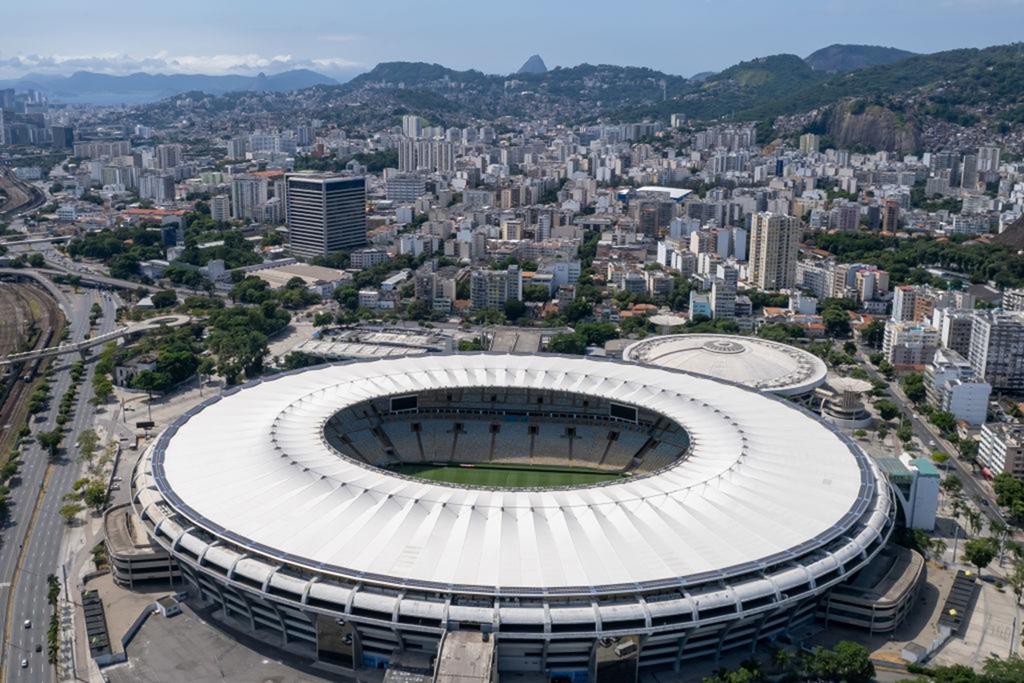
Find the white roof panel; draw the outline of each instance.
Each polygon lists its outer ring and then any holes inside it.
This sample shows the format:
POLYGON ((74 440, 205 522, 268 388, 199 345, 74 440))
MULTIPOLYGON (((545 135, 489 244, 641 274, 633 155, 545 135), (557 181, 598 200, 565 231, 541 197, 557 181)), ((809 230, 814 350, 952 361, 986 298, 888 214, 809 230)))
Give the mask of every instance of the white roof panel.
POLYGON ((316 571, 402 583, 559 589, 671 581, 778 559, 797 546, 843 532, 856 522, 847 514, 862 503, 863 485, 876 489, 875 475, 863 453, 827 426, 791 404, 713 379, 629 363, 546 355, 461 355, 383 360, 317 368, 264 381, 210 403, 161 437, 152 457, 155 477, 162 494, 185 518, 246 550, 316 571), (583 488, 521 491, 466 488, 399 477, 339 455, 321 434, 326 420, 347 406, 400 389, 477 387, 481 384, 546 388, 565 386, 608 398, 634 400, 682 425, 690 435, 692 447, 685 457, 661 471, 583 488))

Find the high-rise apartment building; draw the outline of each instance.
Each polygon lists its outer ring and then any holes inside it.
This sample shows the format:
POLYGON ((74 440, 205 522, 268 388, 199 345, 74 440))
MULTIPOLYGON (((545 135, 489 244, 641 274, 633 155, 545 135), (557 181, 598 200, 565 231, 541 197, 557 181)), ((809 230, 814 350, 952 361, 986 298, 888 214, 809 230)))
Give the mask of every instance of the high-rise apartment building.
POLYGON ((881 215, 881 226, 883 231, 890 232, 894 232, 899 229, 900 213, 900 207, 898 202, 894 200, 886 200, 882 206, 881 215))
POLYGON ((996 391, 1024 392, 1024 313, 999 311, 977 311, 974 315, 968 359, 978 376, 985 379, 996 391))
POLYGON ((328 176, 306 173, 286 174, 287 216, 290 249, 294 255, 305 257, 312 257, 338 251, 358 248, 366 244, 366 183, 364 177, 350 177, 328 176))
POLYGON ((182 146, 179 144, 163 144, 156 147, 156 156, 157 166, 161 169, 170 169, 182 165, 183 161, 182 146))
POLYGON ((799 244, 802 234, 800 222, 796 217, 767 213, 756 213, 752 218, 749 267, 751 284, 765 292, 794 287, 799 244))
POLYGON ((256 208, 268 200, 268 182, 266 178, 246 175, 240 175, 232 178, 231 185, 231 217, 236 220, 256 219, 256 208))
POLYGON ((1024 311, 1024 289, 1007 289, 1003 291, 1002 300, 1002 307, 1004 311, 1019 312, 1024 311))
POLYGON ((977 160, 977 170, 982 173, 989 172, 995 172, 999 170, 1001 152, 1000 148, 996 146, 983 146, 979 148, 977 160))
POLYGON ((799 141, 799 146, 801 153, 808 155, 818 153, 820 144, 820 138, 818 135, 811 133, 807 133, 800 136, 799 141))
POLYGON ((510 300, 522 301, 522 273, 517 266, 511 266, 506 270, 497 270, 477 269, 472 272, 470 283, 470 293, 472 308, 477 309, 493 308, 500 309, 510 300))
POLYGON ((422 121, 419 116, 413 115, 404 115, 402 121, 403 134, 407 137, 415 139, 421 137, 422 127, 422 121))
POLYGON ((978 181, 978 159, 977 155, 972 154, 968 154, 964 156, 961 166, 961 188, 965 190, 973 190, 977 189, 978 181))
POLYGON ((211 198, 210 203, 210 207, 211 219, 216 222, 226 222, 231 218, 230 211, 230 203, 228 195, 218 195, 211 198))

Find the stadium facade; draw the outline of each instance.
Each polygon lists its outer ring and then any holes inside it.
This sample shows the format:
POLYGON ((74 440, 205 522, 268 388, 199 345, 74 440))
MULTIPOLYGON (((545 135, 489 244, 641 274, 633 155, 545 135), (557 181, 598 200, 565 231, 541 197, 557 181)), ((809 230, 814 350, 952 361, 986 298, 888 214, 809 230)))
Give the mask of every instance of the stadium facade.
POLYGON ((618 658, 640 666, 680 666, 685 661, 752 647, 810 621, 824 593, 854 576, 883 549, 892 531, 895 511, 887 482, 869 457, 852 441, 798 406, 724 381, 625 362, 546 355, 460 354, 361 362, 301 370, 253 383, 211 399, 177 419, 140 459, 132 480, 133 507, 154 541, 174 557, 196 593, 256 635, 326 664, 342 667, 387 666, 403 653, 435 653, 447 633, 475 631, 494 649, 500 671, 532 671, 584 682, 618 658), (597 484, 520 488, 427 482, 401 467, 433 463, 462 468, 572 468, 615 475, 597 484))

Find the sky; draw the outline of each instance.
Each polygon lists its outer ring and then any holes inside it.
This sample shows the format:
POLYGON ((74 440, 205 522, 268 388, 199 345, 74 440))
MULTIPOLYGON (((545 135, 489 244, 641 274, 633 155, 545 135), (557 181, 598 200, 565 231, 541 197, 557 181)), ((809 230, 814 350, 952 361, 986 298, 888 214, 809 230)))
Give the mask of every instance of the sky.
POLYGON ((67 74, 80 70, 117 74, 145 71, 153 73, 275 73, 293 68, 309 68, 343 79, 369 69, 381 61, 430 61, 458 69, 474 68, 489 73, 513 73, 532 53, 540 54, 549 68, 586 62, 644 66, 685 76, 704 71, 717 71, 744 59, 785 52, 803 56, 832 43, 858 43, 893 46, 921 53, 1000 44, 1024 40, 1024 0, 572 0, 456 1, 360 0, 177 0, 173 2, 106 0, 7 0, 0 27, 0 80, 30 73, 67 74))

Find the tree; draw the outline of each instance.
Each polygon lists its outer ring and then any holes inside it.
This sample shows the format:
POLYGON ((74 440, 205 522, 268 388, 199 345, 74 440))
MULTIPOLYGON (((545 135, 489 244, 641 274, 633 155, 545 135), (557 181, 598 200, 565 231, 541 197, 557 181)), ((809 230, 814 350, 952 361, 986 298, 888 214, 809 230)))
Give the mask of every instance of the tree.
POLYGON ((41 447, 47 451, 51 459, 56 459, 63 439, 63 432, 59 427, 50 431, 37 433, 37 440, 41 447))
POLYGON ((508 299, 504 306, 504 312, 507 319, 513 321, 517 320, 523 316, 526 311, 526 307, 524 303, 516 299, 508 299))
POLYGON ((75 502, 70 502, 60 507, 58 512, 67 524, 70 524, 76 517, 80 513, 84 510, 84 506, 82 504, 75 502))
POLYGON ((482 338, 478 336, 471 339, 463 339, 458 341, 458 350, 461 352, 468 352, 481 351, 485 350, 482 338))
POLYGON ((920 403, 926 397, 923 376, 919 373, 911 373, 904 376, 900 382, 902 388, 908 399, 916 403, 920 403))
POLYGON ((897 436, 903 444, 907 444, 912 440, 913 436, 912 428, 910 422, 907 420, 903 420, 897 430, 897 436))
POLYGON ((971 564, 977 567, 979 575, 983 569, 989 565, 996 556, 998 552, 997 542, 991 538, 978 538, 969 540, 964 544, 964 558, 971 564))
MULTIPOLYGON (((874 320, 861 329, 861 339, 867 345, 873 348, 880 348, 883 342, 885 326, 884 322, 880 320, 874 320)), ((876 361, 872 360, 873 364, 878 364, 876 361)))
POLYGON ((95 404, 105 403, 113 395, 113 384, 110 378, 106 374, 98 375, 94 378, 93 385, 93 389, 94 395, 93 400, 95 404))
POLYGON ((830 650, 819 647, 807 656, 805 663, 806 672, 812 680, 851 683, 869 683, 874 679, 875 671, 868 652, 864 646, 851 641, 842 641, 830 650))
POLYGON ((84 487, 82 494, 82 498, 83 502, 97 512, 103 509, 106 504, 107 498, 107 492, 105 484, 100 480, 94 480, 84 487))
POLYGON ((80 459, 88 461, 93 457, 98 440, 98 436, 94 429, 89 428, 81 432, 78 442, 79 455, 80 459))
POLYGON ((831 307, 825 309, 822 314, 822 321, 825 326, 827 335, 834 337, 844 337, 849 336, 851 329, 849 320, 849 316, 846 311, 840 308, 831 307))
POLYGON ((881 418, 886 421, 896 418, 900 413, 899 407, 894 403, 886 399, 881 399, 875 403, 875 406, 878 410, 881 418))
POLYGON ((151 300, 155 308, 159 309, 170 308, 177 304, 177 293, 173 290, 162 290, 152 295, 151 300))
POLYGON ((531 302, 547 302, 550 298, 550 291, 548 287, 543 285, 528 285, 523 288, 523 300, 531 302))
POLYGON ((36 268, 43 268, 45 265, 45 259, 42 253, 36 252, 32 252, 28 257, 28 262, 31 267, 36 268))
POLYGON ((549 341, 547 351, 554 353, 582 355, 586 353, 587 339, 583 334, 577 333, 561 333, 552 337, 549 341))
POLYGON ((939 485, 948 496, 955 497, 959 496, 963 489, 963 482, 956 474, 948 474, 939 485))
POLYGON ((927 549, 932 558, 940 561, 945 552, 948 548, 947 542, 941 538, 935 538, 930 540, 929 544, 927 549))
POLYGON ((929 421, 941 430, 944 434, 952 434, 956 428, 956 420, 952 413, 945 411, 938 411, 932 413, 929 417, 929 421))

